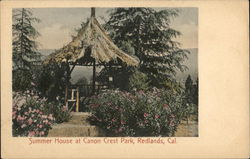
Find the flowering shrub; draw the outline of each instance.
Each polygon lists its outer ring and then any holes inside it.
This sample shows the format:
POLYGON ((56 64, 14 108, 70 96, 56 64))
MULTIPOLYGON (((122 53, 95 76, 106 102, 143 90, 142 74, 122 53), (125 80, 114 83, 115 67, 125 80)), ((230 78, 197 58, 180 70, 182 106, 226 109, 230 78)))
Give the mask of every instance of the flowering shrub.
POLYGON ((64 105, 60 102, 58 101, 56 102, 50 103, 52 104, 48 107, 45 107, 44 110, 46 113, 52 113, 55 118, 55 122, 58 123, 66 122, 69 121, 70 117, 71 119, 71 113, 70 115, 71 109, 69 109, 64 105))
POLYGON ((20 93, 14 92, 13 95, 12 120, 13 136, 47 136, 49 129, 51 129, 51 125, 56 122, 56 123, 60 123, 66 121, 70 118, 70 110, 60 104, 52 103, 47 102, 47 99, 43 98, 42 99, 37 96, 34 93, 27 91, 23 93, 20 93))
POLYGON ((32 96, 28 93, 23 94, 19 93, 13 93, 12 124, 13 132, 13 136, 46 136, 48 133, 48 131, 51 127, 51 125, 54 121, 55 120, 52 114, 45 114, 43 110, 43 109, 47 104, 45 99, 39 99, 38 96, 32 96))
POLYGON ((102 93, 97 96, 92 97, 88 106, 92 113, 92 115, 89 119, 91 123, 97 125, 106 131, 108 135, 113 136, 172 136, 176 130, 177 127, 183 114, 182 98, 180 95, 164 90, 153 88, 152 90, 147 92, 141 91, 132 93, 117 91, 119 90, 112 91, 112 90, 102 93))

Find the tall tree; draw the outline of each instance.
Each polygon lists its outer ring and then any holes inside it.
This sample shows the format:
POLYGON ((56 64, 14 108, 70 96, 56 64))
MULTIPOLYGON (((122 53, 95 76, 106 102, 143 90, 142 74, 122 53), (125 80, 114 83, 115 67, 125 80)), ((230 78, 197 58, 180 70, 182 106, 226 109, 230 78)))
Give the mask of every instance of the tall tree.
POLYGON ((13 10, 13 23, 12 27, 13 35, 13 44, 12 42, 13 48, 13 69, 21 69, 28 70, 32 68, 40 59, 40 54, 37 50, 37 44, 35 40, 39 34, 35 28, 33 27, 32 23, 39 22, 40 20, 34 17, 30 9, 26 9, 22 8, 23 9, 17 9, 13 10))
POLYGON ((186 103, 190 104, 193 103, 194 103, 194 87, 193 82, 190 75, 189 74, 185 82, 185 89, 186 103))
POLYGON ((110 17, 105 26, 116 45, 125 51, 128 51, 124 47, 124 42, 134 49, 134 55, 138 57, 140 61, 140 66, 138 70, 144 73, 149 77, 151 85, 159 87, 165 86, 166 81, 175 81, 175 77, 177 69, 184 71, 186 67, 182 63, 187 57, 188 50, 180 49, 180 44, 172 39, 182 34, 175 30, 170 27, 171 18, 178 16, 178 11, 174 9, 169 9, 157 11, 151 8, 116 8, 111 10, 110 11, 110 17))
POLYGON ((197 77, 194 87, 194 104, 198 105, 199 91, 199 82, 198 77, 197 77))
POLYGON ((22 8, 23 9, 14 9, 13 12, 13 20, 12 31, 13 37, 12 41, 13 51, 12 49, 13 57, 13 89, 16 90, 24 90, 30 87, 33 76, 32 72, 37 64, 40 60, 41 55, 37 50, 37 44, 35 41, 36 37, 40 35, 39 34, 33 26, 33 23, 38 22, 40 20, 34 17, 33 16, 31 10, 22 8))

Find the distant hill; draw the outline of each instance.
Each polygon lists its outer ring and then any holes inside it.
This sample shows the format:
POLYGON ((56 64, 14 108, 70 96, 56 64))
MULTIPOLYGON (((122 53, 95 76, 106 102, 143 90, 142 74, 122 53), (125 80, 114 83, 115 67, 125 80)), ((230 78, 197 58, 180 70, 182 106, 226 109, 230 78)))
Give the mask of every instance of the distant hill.
POLYGON ((56 50, 54 49, 40 49, 42 50, 38 50, 42 55, 42 59, 44 59, 50 54, 56 50))
MULTIPOLYGON (((183 64, 187 66, 188 68, 189 69, 183 72, 178 71, 176 76, 177 80, 183 83, 184 83, 188 75, 190 74, 193 81, 196 81, 196 79, 198 75, 198 49, 196 48, 192 48, 188 49, 190 52, 190 54, 188 54, 188 58, 183 64)), ((90 67, 84 67, 76 66, 72 74, 71 82, 73 83, 77 82, 80 78, 84 77, 90 80, 92 76, 92 68, 90 67)), ((43 50, 39 50, 43 56, 43 60, 44 59, 55 50, 52 49, 41 49, 43 50)), ((102 69, 99 67, 97 67, 97 71, 99 71, 102 69)))

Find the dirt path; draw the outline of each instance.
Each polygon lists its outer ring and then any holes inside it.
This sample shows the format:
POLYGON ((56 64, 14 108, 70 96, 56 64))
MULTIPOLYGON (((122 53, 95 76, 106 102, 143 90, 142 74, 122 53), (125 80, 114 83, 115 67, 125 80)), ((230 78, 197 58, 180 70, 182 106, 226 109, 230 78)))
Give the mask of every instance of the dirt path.
POLYGON ((72 117, 69 121, 64 123, 58 124, 53 125, 51 130, 49 132, 48 137, 96 137, 103 136, 103 132, 97 127, 89 124, 86 119, 86 118, 91 114, 82 112, 76 113, 77 112, 73 112, 71 113, 72 117))
POLYGON ((186 121, 182 121, 180 125, 179 125, 175 134, 176 137, 198 137, 198 122, 196 121, 189 121, 189 123, 188 125, 186 121))
MULTIPOLYGON (((86 119, 90 114, 88 113, 82 113, 84 112, 78 113, 72 112, 72 118, 67 122, 61 124, 57 124, 53 125, 51 130, 49 132, 48 137, 82 137, 86 136, 93 137, 98 137, 105 136, 103 132, 97 127, 89 124, 86 119)), ((180 125, 178 127, 176 132, 174 136, 177 137, 197 137, 198 135, 198 122, 193 120, 191 120, 187 125, 186 121, 182 121, 180 125)))

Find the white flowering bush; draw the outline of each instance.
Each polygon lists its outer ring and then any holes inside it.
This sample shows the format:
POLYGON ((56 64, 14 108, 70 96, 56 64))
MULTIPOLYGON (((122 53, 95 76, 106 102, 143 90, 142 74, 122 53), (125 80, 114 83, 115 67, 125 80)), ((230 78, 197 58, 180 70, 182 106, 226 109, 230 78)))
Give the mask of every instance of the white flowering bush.
POLYGON ((46 105, 50 104, 46 102, 46 99, 41 99, 28 91, 24 93, 13 93, 12 121, 13 135, 14 136, 45 136, 47 135, 50 128, 55 119, 52 114, 48 114, 44 113, 43 109, 46 105))

